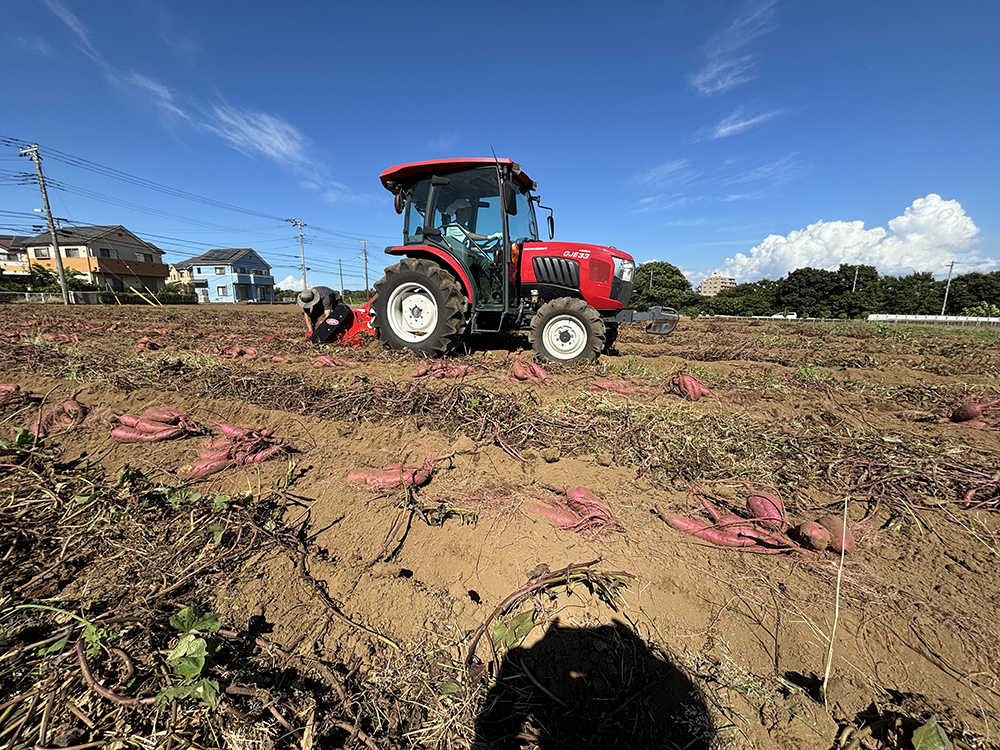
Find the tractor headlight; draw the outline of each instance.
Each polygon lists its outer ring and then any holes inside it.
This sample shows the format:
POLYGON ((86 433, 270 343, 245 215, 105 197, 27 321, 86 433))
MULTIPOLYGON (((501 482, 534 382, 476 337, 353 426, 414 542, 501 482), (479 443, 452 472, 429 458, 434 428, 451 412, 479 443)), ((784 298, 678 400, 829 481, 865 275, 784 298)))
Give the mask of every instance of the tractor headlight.
POLYGON ((615 276, 625 283, 631 282, 633 280, 634 272, 634 261, 615 258, 615 276))

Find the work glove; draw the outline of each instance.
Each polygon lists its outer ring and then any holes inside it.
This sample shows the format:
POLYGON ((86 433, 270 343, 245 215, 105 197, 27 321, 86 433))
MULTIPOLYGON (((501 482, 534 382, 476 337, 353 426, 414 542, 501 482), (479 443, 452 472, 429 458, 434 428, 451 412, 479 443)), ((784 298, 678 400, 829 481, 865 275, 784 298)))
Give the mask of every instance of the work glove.
POLYGON ((489 235, 488 234, 488 239, 491 240, 501 239, 502 237, 502 232, 496 232, 489 235))

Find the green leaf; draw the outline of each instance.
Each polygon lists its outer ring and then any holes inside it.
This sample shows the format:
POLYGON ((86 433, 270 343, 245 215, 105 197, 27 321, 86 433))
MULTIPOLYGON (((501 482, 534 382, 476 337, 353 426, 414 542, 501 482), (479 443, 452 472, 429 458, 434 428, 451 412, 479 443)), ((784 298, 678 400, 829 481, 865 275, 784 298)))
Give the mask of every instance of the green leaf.
POLYGON ((213 536, 213 543, 217 545, 220 543, 225 531, 225 526, 217 522, 208 525, 205 531, 213 536))
POLYGON ((170 624, 179 631, 183 633, 197 632, 216 632, 221 626, 219 614, 210 612, 202 613, 197 607, 191 606, 185 608, 170 618, 170 624))
POLYGON ((65 644, 67 639, 65 637, 48 646, 39 649, 35 652, 39 656, 43 656, 48 654, 57 652, 62 649, 65 644))
POLYGON ((230 502, 230 497, 222 495, 217 495, 212 498, 212 505, 213 509, 220 510, 226 510, 230 502))
POLYGON ((220 702, 220 698, 219 685, 215 680, 204 679, 196 684, 194 694, 213 709, 217 708, 220 702))
POLYGON ((462 692, 463 688, 462 685, 453 680, 448 680, 441 686, 440 691, 441 695, 453 695, 462 692))
POLYGON ((156 697, 155 706, 162 709, 169 701, 188 698, 198 698, 213 708, 217 708, 220 702, 220 693, 218 684, 215 680, 203 679, 197 682, 183 684, 164 688, 156 697))
POLYGON ((173 650, 166 659, 173 665, 175 673, 186 679, 193 679, 199 676, 205 664, 208 653, 207 643, 204 639, 189 633, 182 636, 173 650))
POLYGON ((932 716, 924 725, 914 731, 912 739, 914 750, 953 750, 953 746, 944 730, 938 723, 935 717, 932 716))
POLYGON ((86 652, 87 656, 92 656, 98 653, 102 642, 109 640, 118 636, 116 631, 108 629, 95 627, 93 624, 89 623, 85 626, 82 637, 87 646, 86 652))
POLYGON ((505 624, 501 622, 497 622, 493 629, 493 643, 496 650, 503 650, 511 648, 514 642, 514 638, 512 634, 505 624))
POLYGON ((498 650, 514 648, 531 630, 534 624, 530 613, 523 613, 511 619, 509 623, 497 622, 493 630, 493 639, 494 645, 498 650))
POLYGON ((531 613, 522 613, 511 620, 508 627, 515 637, 518 642, 528 635, 534 625, 531 613))

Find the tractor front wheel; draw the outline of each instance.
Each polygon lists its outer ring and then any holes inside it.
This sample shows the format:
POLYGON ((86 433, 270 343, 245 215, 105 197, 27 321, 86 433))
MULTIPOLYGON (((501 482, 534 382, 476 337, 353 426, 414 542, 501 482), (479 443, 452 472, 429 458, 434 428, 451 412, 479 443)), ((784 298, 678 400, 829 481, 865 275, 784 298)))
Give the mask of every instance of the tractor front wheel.
POLYGON ((381 342, 394 349, 409 349, 417 352, 438 356, 446 354, 461 343, 467 328, 467 302, 458 282, 438 264, 426 259, 405 258, 386 269, 384 277, 374 285, 375 296, 372 306, 374 314, 373 326, 378 329, 381 342))
POLYGON ((582 300, 574 298, 558 298, 542 305, 532 320, 529 338, 535 352, 544 359, 566 363, 596 360, 605 347, 606 328, 604 323, 595 309, 582 300))

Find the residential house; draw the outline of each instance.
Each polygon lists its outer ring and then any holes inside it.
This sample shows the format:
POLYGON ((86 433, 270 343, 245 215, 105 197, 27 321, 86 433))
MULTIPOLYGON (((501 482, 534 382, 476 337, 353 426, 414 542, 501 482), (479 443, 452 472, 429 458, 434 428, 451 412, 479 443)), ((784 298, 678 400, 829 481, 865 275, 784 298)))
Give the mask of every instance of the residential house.
POLYGON ((0 275, 20 275, 25 276, 31 273, 27 258, 27 252, 23 246, 23 242, 29 238, 13 235, 0 235, 0 275))
POLYGON ((737 286, 735 278, 721 276, 720 271, 713 271, 710 276, 704 279, 696 290, 700 295, 704 296, 713 297, 723 290, 737 286))
MULTIPOLYGON (((77 226, 56 229, 56 235, 65 271, 78 271, 91 283, 103 289, 118 291, 138 290, 159 291, 165 287, 168 269, 162 260, 163 251, 154 245, 143 240, 122 226, 77 226)), ((24 240, 23 245, 31 261, 55 271, 56 263, 50 232, 45 232, 24 240)))
POLYGON ((171 269, 171 280, 193 286, 201 302, 274 302, 274 280, 271 274, 271 266, 250 248, 231 249, 213 249, 201 255, 173 265, 171 269))

